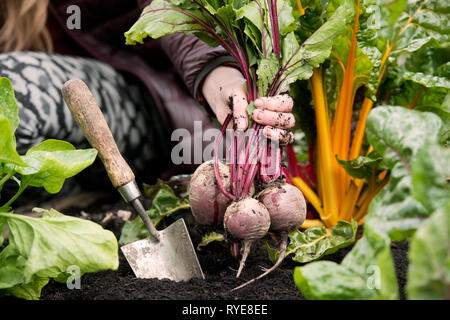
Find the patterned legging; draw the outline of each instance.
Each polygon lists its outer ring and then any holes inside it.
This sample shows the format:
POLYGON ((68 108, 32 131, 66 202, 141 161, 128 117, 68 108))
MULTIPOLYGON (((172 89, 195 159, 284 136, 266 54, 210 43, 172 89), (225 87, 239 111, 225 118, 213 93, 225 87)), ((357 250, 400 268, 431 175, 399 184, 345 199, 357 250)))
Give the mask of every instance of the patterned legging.
MULTIPOLYGON (((91 59, 33 52, 0 53, 0 76, 10 78, 19 107, 20 122, 16 131, 17 149, 20 154, 24 154, 29 148, 49 138, 65 140, 80 148, 90 147, 65 104, 61 92, 61 88, 65 81, 74 78, 82 79, 91 90, 105 117, 120 150, 136 174, 149 178, 157 176, 158 165, 167 153, 167 134, 162 125, 161 118, 147 89, 136 79, 130 75, 120 73, 107 65, 91 59)), ((92 171, 105 176, 101 165, 98 161, 89 172, 93 182, 98 178, 97 174, 92 175, 92 171)))

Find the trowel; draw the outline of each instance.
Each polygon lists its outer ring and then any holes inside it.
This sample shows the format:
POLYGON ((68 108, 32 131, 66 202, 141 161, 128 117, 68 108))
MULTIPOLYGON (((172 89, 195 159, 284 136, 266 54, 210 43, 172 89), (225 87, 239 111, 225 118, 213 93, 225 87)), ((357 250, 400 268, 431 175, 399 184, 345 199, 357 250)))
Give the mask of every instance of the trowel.
POLYGON ((184 220, 181 218, 163 230, 157 230, 145 210, 140 200, 141 193, 135 181, 135 175, 121 154, 118 148, 107 123, 95 99, 87 86, 82 80, 73 79, 66 82, 62 89, 64 99, 78 125, 93 148, 97 149, 100 158, 107 172, 112 185, 117 189, 127 203, 131 205, 138 214, 149 231, 150 237, 122 246, 121 249, 137 278, 147 278, 170 279, 176 281, 185 281, 195 277, 205 279, 184 220))

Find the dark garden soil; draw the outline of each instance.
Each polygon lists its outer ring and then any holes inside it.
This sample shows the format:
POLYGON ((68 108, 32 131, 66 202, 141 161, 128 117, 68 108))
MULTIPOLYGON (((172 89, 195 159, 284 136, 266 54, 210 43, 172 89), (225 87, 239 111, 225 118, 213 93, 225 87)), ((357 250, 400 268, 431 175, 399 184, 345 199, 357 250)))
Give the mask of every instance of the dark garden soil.
MULTIPOLYGON (((198 257, 206 279, 195 279, 185 282, 174 282, 169 280, 141 279, 136 278, 120 250, 119 254, 120 264, 117 271, 106 271, 93 274, 85 274, 81 279, 81 289, 69 290, 65 284, 61 284, 52 280, 43 288, 41 299, 48 300, 144 299, 155 300, 298 300, 305 299, 297 288, 293 280, 293 270, 298 264, 287 258, 279 268, 264 278, 257 281, 242 289, 232 292, 230 290, 248 280, 253 278, 262 273, 260 267, 270 267, 271 263, 266 252, 262 247, 265 241, 273 241, 268 237, 254 245, 240 278, 235 278, 239 260, 232 257, 227 242, 214 242, 198 251, 198 257)), ((96 204, 81 211, 78 207, 61 211, 66 214, 78 215, 82 212, 81 216, 99 223, 119 237, 121 228, 124 222, 117 215, 118 210, 130 210, 127 206, 116 197, 112 197, 117 203, 111 205, 111 198, 103 198, 103 204, 96 204)), ((408 243, 392 243, 392 251, 399 283, 401 300, 405 298, 404 291, 408 264, 407 255, 408 243)), ((200 241, 200 235, 209 230, 194 223, 189 212, 185 211, 173 216, 166 218, 166 226, 182 216, 186 220, 195 247, 200 241)), ((348 247, 322 259, 340 262, 352 247, 348 247)))

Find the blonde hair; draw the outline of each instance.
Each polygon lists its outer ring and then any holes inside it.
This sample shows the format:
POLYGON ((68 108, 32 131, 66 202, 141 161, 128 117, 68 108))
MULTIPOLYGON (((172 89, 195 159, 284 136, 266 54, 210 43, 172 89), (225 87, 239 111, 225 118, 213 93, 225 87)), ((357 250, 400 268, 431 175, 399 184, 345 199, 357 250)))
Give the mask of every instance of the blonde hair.
POLYGON ((47 16, 47 12, 49 0, 0 0, 0 53, 14 51, 24 51, 28 50, 49 52, 53 52, 53 46, 50 35, 46 26, 47 16))

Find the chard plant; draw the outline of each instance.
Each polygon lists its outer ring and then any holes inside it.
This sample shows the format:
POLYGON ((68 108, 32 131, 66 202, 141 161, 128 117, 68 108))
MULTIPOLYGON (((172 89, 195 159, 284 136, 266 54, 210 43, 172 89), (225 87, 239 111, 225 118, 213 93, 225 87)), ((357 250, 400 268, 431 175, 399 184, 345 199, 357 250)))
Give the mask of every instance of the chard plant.
POLYGON ((17 192, 9 199, 5 200, 0 196, 0 249, 5 241, 5 232, 8 228, 7 245, 0 251, 0 295, 11 295, 25 299, 39 299, 42 289, 51 278, 64 283, 70 275, 68 266, 78 266, 81 275, 88 272, 96 272, 108 269, 116 270, 118 266, 118 250, 117 241, 113 233, 90 221, 64 215, 54 210, 33 209, 43 217, 37 218, 16 214, 12 210, 12 205, 27 187, 41 187, 50 193, 59 193, 66 179, 75 175, 93 163, 98 152, 94 149, 77 150, 69 143, 53 139, 47 140, 28 150, 25 155, 19 155, 16 150, 15 131, 19 123, 18 107, 10 81, 6 78, 0 78, 0 192, 8 180, 17 185, 17 192))
MULTIPOLYGON (((375 197, 390 181, 390 171, 383 161, 383 157, 365 138, 367 116, 375 105, 398 105, 410 109, 433 112, 440 117, 443 123, 439 134, 441 143, 448 146, 450 112, 449 96, 448 11, 440 1, 410 1, 354 0, 355 15, 334 43, 331 55, 319 69, 315 69, 311 78, 306 81, 298 81, 290 86, 290 92, 295 101, 295 111, 299 125, 305 134, 309 149, 306 156, 308 160, 300 163, 294 147, 287 148, 289 178, 304 194, 317 213, 315 218, 310 215, 303 225, 308 230, 291 234, 291 246, 287 251, 297 262, 307 262, 334 251, 343 243, 353 242, 351 228, 343 222, 363 225, 371 203, 375 197), (348 232, 343 232, 342 226, 346 226, 348 232)), ((297 27, 295 31, 298 37, 307 37, 333 14, 342 1, 336 0, 327 2, 302 0, 297 2, 297 27)), ((272 256, 279 254, 268 249, 272 256)))
POLYGON ((443 121, 433 113, 407 109, 401 106, 378 106, 370 114, 367 120, 367 138, 373 147, 383 158, 382 164, 391 171, 390 182, 372 201, 365 219, 363 236, 346 256, 340 264, 329 261, 316 261, 295 269, 294 278, 295 282, 304 296, 309 299, 399 299, 399 291, 391 249, 391 241, 410 241, 408 256, 409 262, 406 288, 406 298, 411 299, 449 299, 450 277, 448 260, 450 249, 450 188, 448 181, 450 174, 450 154, 448 148, 443 147, 439 135, 443 121))
MULTIPOLYGON (((306 165, 298 163, 292 148, 288 150, 291 179, 303 192, 318 213, 320 220, 307 220, 304 227, 322 225, 331 228, 341 220, 350 222, 353 217, 361 225, 372 200, 389 181, 389 171, 381 165, 381 156, 369 145, 364 143, 367 116, 377 101, 393 105, 402 105, 410 109, 433 111, 445 121, 441 134, 443 140, 448 138, 449 107, 448 102, 449 77, 448 46, 449 42, 448 23, 448 11, 442 2, 429 0, 425 1, 412 1, 354 0, 355 16, 335 42, 326 66, 315 70, 308 84, 314 111, 299 102, 298 117, 314 112, 305 118, 315 120, 314 131, 307 124, 302 126, 308 137, 310 148, 310 163, 306 165)), ((320 20, 332 16, 342 1, 332 0, 324 8, 321 1, 298 0, 298 26, 296 31, 299 37, 307 36, 320 20)), ((298 96, 301 89, 294 89, 298 96)))
MULTIPOLYGON (((313 131, 302 123, 312 148, 317 150, 316 157, 309 158, 316 163, 315 172, 310 170, 311 164, 298 164, 291 148, 291 179, 305 194, 317 210, 321 220, 308 220, 305 225, 314 226, 324 224, 329 228, 337 221, 353 219, 364 226, 364 235, 340 264, 323 261, 296 268, 295 281, 302 293, 309 299, 398 299, 399 291, 390 247, 391 241, 410 241, 408 280, 405 293, 409 299, 448 299, 450 282, 448 274, 449 194, 448 180, 450 176, 448 147, 450 111, 449 98, 449 54, 448 9, 441 1, 355 1, 356 11, 355 19, 335 43, 329 61, 320 73, 314 74, 308 84, 311 90, 312 102, 316 126, 313 131), (325 112, 317 113, 323 101, 325 112), (320 187, 331 182, 335 188, 320 187), (320 161, 320 157, 327 157, 328 161, 320 161), (335 210, 325 210, 327 204, 335 210), (326 139, 320 137, 325 132, 326 139), (324 174, 326 181, 320 179, 324 174)), ((313 27, 313 17, 319 14, 326 17, 340 1, 329 1, 325 9, 318 1, 299 1, 299 34, 307 34, 313 27)), ((306 262, 304 251, 296 249, 311 244, 298 234, 290 238, 299 240, 292 245, 295 261, 306 262)), ((312 227, 303 233, 320 234, 316 239, 324 245, 333 238, 322 233, 325 227, 312 227)), ((312 113, 308 105, 297 104, 299 116, 312 113)), ((302 83, 297 83, 294 91, 307 87, 302 83)))

